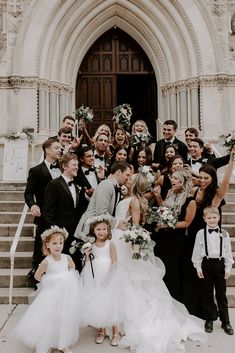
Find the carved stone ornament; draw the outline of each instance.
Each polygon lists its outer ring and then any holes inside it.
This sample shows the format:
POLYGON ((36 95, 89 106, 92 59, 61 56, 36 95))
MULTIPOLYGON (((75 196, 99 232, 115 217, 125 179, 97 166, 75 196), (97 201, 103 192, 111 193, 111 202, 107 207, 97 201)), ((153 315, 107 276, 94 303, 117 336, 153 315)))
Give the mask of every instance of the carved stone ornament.
POLYGON ((226 9, 226 5, 224 0, 214 0, 214 11, 216 15, 220 17, 221 16, 225 13, 226 9))
POLYGON ((19 16, 23 11, 24 5, 24 0, 8 0, 8 4, 7 2, 8 8, 8 13, 14 16, 15 17, 19 16))

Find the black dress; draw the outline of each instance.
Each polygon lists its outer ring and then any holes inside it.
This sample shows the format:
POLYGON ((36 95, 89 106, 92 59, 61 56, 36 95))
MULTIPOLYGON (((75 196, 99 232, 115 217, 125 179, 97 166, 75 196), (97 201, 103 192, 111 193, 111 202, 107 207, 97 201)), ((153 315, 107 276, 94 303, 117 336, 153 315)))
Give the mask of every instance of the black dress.
MULTIPOLYGON (((160 258, 163 262, 165 266, 165 275, 163 279, 172 297, 177 300, 182 302, 182 264, 184 249, 185 240, 186 228, 176 228, 178 229, 169 228, 159 229, 159 230, 153 234, 153 239, 156 243, 154 251, 156 256, 160 258)), ((179 222, 185 220, 186 210, 188 205, 193 199, 193 197, 188 197, 185 202, 181 209, 180 215, 178 217, 179 222)))
MULTIPOLYGON (((188 229, 188 232, 185 243, 185 247, 183 263, 183 287, 182 300, 184 304, 190 313, 191 314, 199 317, 204 319, 202 312, 202 281, 197 275, 196 269, 195 269, 191 260, 195 241, 197 233, 200 229, 204 228, 206 224, 203 218, 203 209, 208 206, 211 205, 214 195, 210 195, 212 196, 205 202, 197 204, 196 213, 194 218, 188 229)), ((220 216, 221 214, 221 206, 225 204, 223 199, 219 207, 220 216)), ((193 196, 196 201, 196 198, 199 188, 198 188, 193 196)))

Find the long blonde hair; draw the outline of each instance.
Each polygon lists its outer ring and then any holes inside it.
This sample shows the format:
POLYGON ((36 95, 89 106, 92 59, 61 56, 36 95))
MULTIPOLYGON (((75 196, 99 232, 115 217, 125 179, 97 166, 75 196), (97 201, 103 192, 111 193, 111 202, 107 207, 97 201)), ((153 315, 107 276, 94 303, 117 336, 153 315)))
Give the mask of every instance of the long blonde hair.
POLYGON ((140 223, 145 223, 146 221, 147 212, 148 208, 148 202, 146 198, 144 197, 144 193, 146 193, 150 185, 149 182, 146 177, 142 174, 138 173, 135 178, 134 182, 132 186, 132 195, 138 199, 139 200, 140 208, 140 223))

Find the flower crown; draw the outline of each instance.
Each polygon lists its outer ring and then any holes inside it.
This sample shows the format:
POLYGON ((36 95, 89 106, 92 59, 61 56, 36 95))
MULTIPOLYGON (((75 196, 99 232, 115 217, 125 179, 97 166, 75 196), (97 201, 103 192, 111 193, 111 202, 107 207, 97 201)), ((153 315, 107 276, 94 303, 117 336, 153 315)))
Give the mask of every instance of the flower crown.
POLYGON ((110 223, 112 219, 112 217, 108 214, 101 214, 103 215, 96 216, 89 218, 89 220, 87 222, 88 225, 90 225, 94 223, 100 223, 104 221, 106 221, 110 223))
POLYGON ((41 235, 42 240, 45 241, 46 241, 47 238, 52 235, 56 233, 59 233, 63 235, 64 239, 67 239, 68 235, 68 233, 66 229, 64 228, 59 228, 58 226, 54 225, 55 226, 51 226, 51 228, 44 231, 41 235))

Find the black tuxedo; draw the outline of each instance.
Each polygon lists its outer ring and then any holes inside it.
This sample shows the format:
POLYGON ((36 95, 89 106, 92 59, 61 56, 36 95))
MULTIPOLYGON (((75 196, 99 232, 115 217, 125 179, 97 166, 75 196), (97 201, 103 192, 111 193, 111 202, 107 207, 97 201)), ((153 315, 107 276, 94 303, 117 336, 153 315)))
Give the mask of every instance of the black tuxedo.
MULTIPOLYGON (((79 205, 79 188, 75 183, 76 197, 76 207, 75 207, 73 198, 67 183, 64 178, 61 176, 49 182, 47 186, 45 191, 44 202, 44 215, 47 227, 49 229, 52 225, 56 225, 67 230, 69 235, 65 242, 63 252, 69 254, 69 248, 71 245, 71 243, 74 239, 74 233, 77 225, 81 216, 81 213, 79 205)), ((80 265, 80 258, 74 258, 76 265, 79 270, 81 269, 80 265)))
MULTIPOLYGON (((75 181, 81 188, 81 190, 79 196, 79 205, 81 214, 83 214, 86 210, 88 206, 89 202, 85 195, 85 188, 89 190, 92 187, 83 171, 81 165, 78 170, 77 177, 76 176, 75 181)), ((96 181, 97 179, 97 183, 98 185, 100 181, 99 179, 96 171, 95 170, 96 181)))
POLYGON ((37 226, 36 235, 34 244, 33 261, 33 267, 37 268, 37 267, 42 260, 43 259, 42 248, 41 234, 46 228, 44 216, 43 203, 44 195, 47 184, 53 179, 44 161, 36 166, 30 169, 28 177, 25 191, 24 195, 25 201, 29 208, 35 205, 39 206, 41 213, 41 217, 34 217, 34 222, 37 226))
MULTIPOLYGON (((217 171, 217 169, 226 165, 229 163, 230 155, 228 155, 220 157, 217 158, 217 157, 207 155, 207 157, 206 159, 203 155, 201 158, 201 161, 202 165, 206 165, 207 164, 213 166, 217 171)), ((190 157, 187 162, 190 166, 192 166, 192 162, 190 157)))
POLYGON ((156 143, 153 155, 153 162, 156 163, 160 163, 162 159, 164 156, 164 152, 167 145, 175 145, 178 150, 177 154, 179 154, 185 160, 183 161, 187 161, 187 157, 188 149, 187 145, 175 137, 172 143, 165 142, 165 139, 162 139, 156 142, 156 143))

